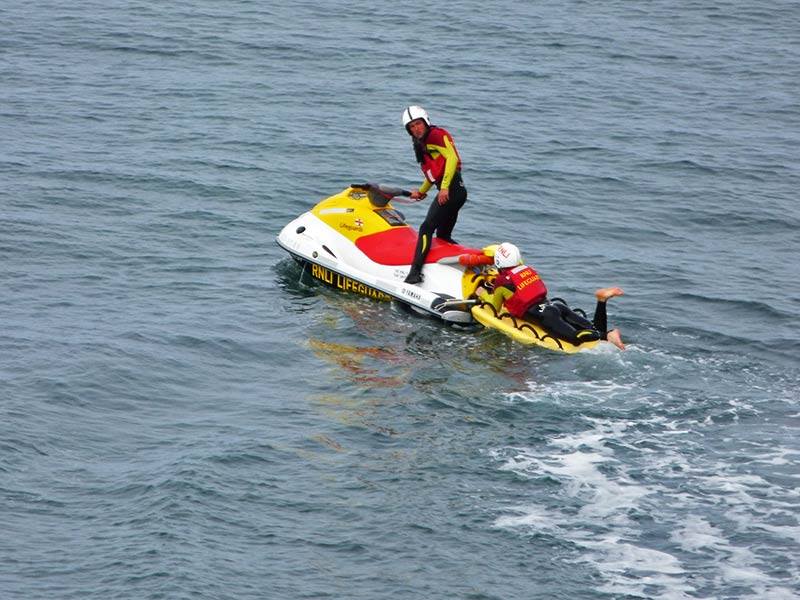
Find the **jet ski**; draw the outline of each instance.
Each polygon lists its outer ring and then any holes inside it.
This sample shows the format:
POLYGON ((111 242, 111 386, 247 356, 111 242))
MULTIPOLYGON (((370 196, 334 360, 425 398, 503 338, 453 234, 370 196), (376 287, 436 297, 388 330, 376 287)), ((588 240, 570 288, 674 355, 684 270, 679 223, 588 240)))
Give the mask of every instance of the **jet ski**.
POLYGON ((417 231, 407 224, 403 215, 391 203, 392 199, 411 196, 408 191, 370 183, 351 185, 341 192, 325 199, 286 225, 277 237, 276 242, 302 265, 316 279, 329 286, 383 301, 397 301, 420 313, 453 323, 474 323, 471 308, 477 301, 470 298, 483 279, 483 266, 492 260, 482 249, 472 248, 434 238, 423 269, 424 280, 418 284, 408 284, 404 282, 410 268, 417 240, 417 231))

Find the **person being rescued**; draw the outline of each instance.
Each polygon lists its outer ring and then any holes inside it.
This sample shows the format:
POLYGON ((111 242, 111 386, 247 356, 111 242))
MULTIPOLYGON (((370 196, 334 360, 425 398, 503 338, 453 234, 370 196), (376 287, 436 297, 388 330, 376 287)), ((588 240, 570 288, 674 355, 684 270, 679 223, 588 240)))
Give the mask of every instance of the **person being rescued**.
POLYGON ((477 287, 476 294, 481 301, 491 304, 499 315, 502 305, 508 313, 517 318, 526 318, 537 323, 552 335, 576 345, 586 342, 598 340, 607 340, 622 350, 626 349, 618 329, 608 331, 606 303, 610 298, 623 295, 623 290, 618 287, 600 288, 595 293, 597 303, 594 316, 591 322, 558 300, 548 300, 546 286, 535 269, 523 263, 520 251, 515 245, 506 242, 497 246, 494 256, 494 263, 498 270, 491 292, 482 286, 477 287))

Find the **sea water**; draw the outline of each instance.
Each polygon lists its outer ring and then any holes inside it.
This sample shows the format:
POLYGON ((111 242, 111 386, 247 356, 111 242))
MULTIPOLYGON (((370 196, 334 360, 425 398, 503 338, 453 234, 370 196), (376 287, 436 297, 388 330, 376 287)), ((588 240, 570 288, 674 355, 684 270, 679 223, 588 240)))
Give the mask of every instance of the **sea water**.
MULTIPOLYGON (((800 185, 800 8, 793 1, 486 3, 262 2, 172 2, 0 3, 0 598, 171 598, 389 598, 788 599, 800 596, 800 443, 799 439, 800 185), (468 246, 513 240, 555 293, 590 311, 596 287, 619 284, 627 294, 608 303, 610 318, 629 346, 567 356, 517 345, 496 331, 446 326, 395 306, 317 286, 273 241, 283 225, 322 199, 360 180, 412 188, 422 182, 400 114, 408 104, 420 104, 455 137, 469 194, 453 236, 468 246)), ((425 204, 401 208, 410 224, 420 225, 425 204)))

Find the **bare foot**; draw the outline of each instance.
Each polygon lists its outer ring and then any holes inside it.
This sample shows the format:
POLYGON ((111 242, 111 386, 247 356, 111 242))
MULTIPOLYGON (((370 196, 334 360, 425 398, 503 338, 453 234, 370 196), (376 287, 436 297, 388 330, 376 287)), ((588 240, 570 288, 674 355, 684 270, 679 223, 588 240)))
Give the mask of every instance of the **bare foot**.
POLYGON ((600 288, 595 292, 596 300, 604 302, 615 296, 620 296, 624 294, 624 292, 621 288, 617 287, 600 288))
POLYGON ((608 332, 606 339, 617 347, 621 350, 625 350, 625 344, 622 342, 621 335, 618 329, 615 329, 608 332))

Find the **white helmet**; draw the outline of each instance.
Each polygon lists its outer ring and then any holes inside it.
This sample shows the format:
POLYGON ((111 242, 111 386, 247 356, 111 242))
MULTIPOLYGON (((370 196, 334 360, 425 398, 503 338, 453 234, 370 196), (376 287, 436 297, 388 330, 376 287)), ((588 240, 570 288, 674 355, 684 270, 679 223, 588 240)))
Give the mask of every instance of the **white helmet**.
POLYGON ((409 123, 417 119, 422 119, 429 127, 431 123, 427 112, 421 106, 413 105, 404 109, 402 117, 403 126, 407 128, 409 123))
POLYGON ((496 247, 494 256, 494 260, 496 268, 506 268, 516 266, 522 264, 522 258, 519 249, 515 245, 505 242, 496 247))

